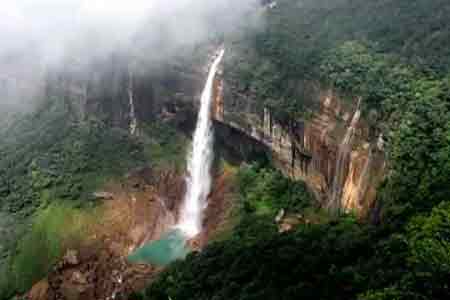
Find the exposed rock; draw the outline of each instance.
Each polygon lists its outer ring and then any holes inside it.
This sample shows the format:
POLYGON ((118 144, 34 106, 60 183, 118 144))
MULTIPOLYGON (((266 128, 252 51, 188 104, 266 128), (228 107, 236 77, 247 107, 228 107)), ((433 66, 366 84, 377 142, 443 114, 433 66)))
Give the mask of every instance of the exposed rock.
POLYGON ((138 285, 140 287, 145 286, 156 270, 149 266, 134 266, 127 263, 124 257, 112 252, 108 248, 95 251, 92 255, 84 256, 76 267, 60 264, 49 276, 49 286, 48 290, 56 297, 51 299, 84 300, 89 300, 106 299, 112 295, 128 295, 135 290, 134 286, 138 285))
POLYGON ((95 299, 95 294, 93 285, 81 285, 70 282, 63 282, 59 290, 62 297, 62 299, 69 300, 82 300, 95 299))
POLYGON ((83 274, 79 271, 75 271, 72 273, 71 282, 82 285, 86 285, 88 282, 85 275, 83 274))
POLYGON ((303 219, 305 218, 301 215, 296 214, 298 215, 286 215, 282 218, 280 220, 278 223, 279 225, 278 224, 279 233, 282 233, 287 232, 292 230, 301 223, 308 224, 311 222, 307 219, 303 219))
POLYGON ((380 134, 378 139, 377 144, 378 150, 383 151, 384 149, 384 147, 385 143, 383 134, 380 134))
POLYGON ((42 280, 33 286, 27 297, 30 300, 47 300, 52 298, 49 293, 50 289, 50 288, 49 284, 47 280, 42 280))
POLYGON ((63 259, 64 264, 70 265, 73 266, 78 264, 79 263, 78 256, 78 252, 75 250, 68 250, 63 259))
POLYGON ((280 225, 279 229, 279 233, 282 233, 290 231, 293 229, 293 225, 288 223, 284 223, 280 225))
POLYGON ((280 223, 284 217, 285 215, 285 210, 283 209, 281 209, 277 215, 275 219, 275 220, 276 223, 280 223))
POLYGON ((111 193, 105 192, 101 191, 103 192, 97 192, 93 193, 93 197, 98 200, 112 200, 114 197, 115 196, 111 193))
MULTIPOLYGON (((126 299, 132 292, 141 290, 147 286, 161 270, 148 265, 131 265, 126 258, 133 250, 150 241, 158 238, 176 223, 176 214, 183 198, 185 183, 182 176, 170 171, 159 173, 147 168, 142 168, 131 172, 121 183, 111 183, 104 187, 105 193, 113 194, 113 200, 103 202, 102 207, 103 211, 101 222, 92 229, 91 238, 76 250, 68 250, 61 260, 50 273, 47 280, 39 283, 33 287, 29 294, 31 300, 88 300, 111 299, 126 299), (137 191, 132 187, 137 183, 142 187, 137 191)), ((217 230, 222 226, 227 214, 231 209, 231 202, 233 198, 231 175, 229 171, 216 175, 216 182, 209 198, 209 204, 205 212, 205 231, 190 243, 195 250, 200 250, 217 230)))
POLYGON ((264 146, 271 155, 276 165, 284 174, 293 178, 304 180, 313 192, 321 205, 335 212, 339 211, 354 212, 366 217, 376 198, 376 188, 383 178, 385 161, 382 139, 374 135, 373 130, 363 118, 357 101, 349 102, 332 90, 310 82, 298 82, 299 97, 303 98, 310 108, 311 118, 295 120, 276 120, 268 109, 257 108, 259 100, 250 93, 244 95, 234 90, 233 84, 219 78, 216 84, 213 113, 216 124, 220 124, 217 136, 223 139, 224 143, 240 152, 247 147, 250 152, 258 148, 240 136, 244 135, 264 146), (233 129, 224 134, 223 126, 233 129))
POLYGON ((198 248, 194 248, 194 250, 203 248, 212 237, 217 234, 229 230, 229 218, 233 212, 233 206, 236 195, 236 187, 233 178, 233 171, 229 170, 225 170, 223 173, 214 175, 214 181, 211 192, 208 198, 208 205, 204 212, 204 218, 203 225, 204 229, 198 240, 198 248))

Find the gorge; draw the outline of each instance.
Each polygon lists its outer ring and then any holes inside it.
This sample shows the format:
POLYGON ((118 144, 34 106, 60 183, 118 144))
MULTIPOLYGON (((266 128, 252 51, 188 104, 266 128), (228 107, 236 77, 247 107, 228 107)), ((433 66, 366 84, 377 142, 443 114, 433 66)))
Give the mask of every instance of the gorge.
MULTIPOLYGON (((347 99, 334 90, 316 82, 296 80, 298 101, 309 101, 308 118, 303 118, 278 121, 269 108, 258 108, 259 99, 253 94, 242 94, 236 90, 234 79, 220 76, 214 80, 214 100, 212 104, 212 118, 216 124, 221 124, 218 134, 224 140, 224 144, 240 152, 239 148, 246 148, 239 141, 239 136, 234 140, 226 136, 228 132, 235 135, 242 134, 258 143, 261 151, 271 152, 275 163, 286 175, 299 180, 304 180, 315 194, 319 204, 333 211, 354 212, 361 216, 367 216, 375 204, 376 192, 377 187, 384 177, 385 163, 383 144, 380 140, 381 133, 368 122, 369 115, 361 116, 356 99, 347 99)), ((161 79, 155 78, 145 86, 135 78, 134 83, 131 74, 127 80, 134 89, 127 88, 133 102, 126 103, 101 101, 91 108, 89 102, 77 109, 88 115, 90 111, 105 110, 124 111, 123 117, 116 116, 113 122, 128 127, 133 131, 138 130, 135 125, 147 119, 169 118, 174 120, 182 130, 195 127, 191 121, 196 115, 192 107, 198 107, 196 103, 200 93, 203 73, 198 66, 188 71, 173 77, 173 92, 163 96, 160 91, 166 88, 159 83, 161 79), (114 105, 108 108, 103 105, 114 105)), ((69 99, 78 97, 71 92, 80 88, 74 86, 63 92, 69 99)), ((95 95, 87 95, 88 99, 95 95)), ((121 68, 117 65, 111 68, 121 68)), ((71 105, 81 105, 75 102, 71 105)))
POLYGON ((320 203, 332 211, 354 212, 361 216, 367 216, 374 204, 377 186, 384 177, 384 157, 383 148, 378 144, 379 139, 371 133, 371 128, 365 120, 360 118, 361 113, 356 102, 345 100, 331 89, 325 89, 319 85, 307 82, 299 82, 299 97, 306 97, 313 102, 312 116, 305 120, 285 120, 281 123, 273 117, 270 111, 266 108, 261 112, 257 112, 256 103, 259 99, 255 99, 250 95, 240 95, 233 91, 233 87, 225 82, 220 82, 215 100, 214 117, 216 121, 237 130, 266 146, 271 152, 277 166, 288 176, 297 179, 306 181, 320 203))
MULTIPOLYGON (((154 1, 145 18, 144 7, 139 14, 140 24, 122 24, 122 10, 106 10, 108 3, 97 6, 106 18, 89 24, 86 39, 67 32, 67 40, 54 32, 51 43, 36 31, 43 20, 29 18, 36 41, 24 44, 28 50, 0 49, 0 288, 0 300, 179 300, 277 300, 281 299, 368 300, 437 300, 449 298, 450 158, 450 26, 448 1, 288 0, 154 1)), ((65 12, 44 0, 50 16, 44 19, 56 30, 78 29, 69 24, 64 28, 65 12)), ((3 10, 28 13, 35 10, 14 4, 0 8, 0 25, 4 25, 3 10)), ((84 24, 85 9, 77 12, 75 0, 70 15, 76 14, 84 24)), ((110 8, 133 6, 117 0, 110 8)), ((0 26, 0 41, 3 37, 4 26, 0 26)), ((137 3, 132 15, 140 11, 137 3)))

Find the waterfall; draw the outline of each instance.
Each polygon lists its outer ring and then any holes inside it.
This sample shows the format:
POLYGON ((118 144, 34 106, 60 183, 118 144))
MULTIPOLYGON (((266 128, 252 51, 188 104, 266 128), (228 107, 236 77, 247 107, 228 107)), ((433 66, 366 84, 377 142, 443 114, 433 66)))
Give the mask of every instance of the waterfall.
POLYGON ((211 115, 211 106, 213 95, 214 79, 219 65, 224 55, 224 50, 221 50, 211 66, 207 80, 201 98, 200 109, 199 113, 191 150, 188 156, 188 176, 186 177, 187 189, 180 215, 180 220, 177 226, 187 237, 193 237, 201 232, 202 225, 203 211, 207 205, 207 199, 211 186, 211 176, 210 172, 213 155, 213 137, 211 115))
POLYGON ((337 211, 341 206, 341 200, 345 182, 347 178, 350 160, 352 143, 355 134, 356 128, 360 119, 361 115, 360 104, 361 106, 361 99, 359 99, 357 107, 352 119, 350 125, 347 130, 343 140, 339 147, 338 152, 336 166, 335 175, 331 192, 332 192, 330 201, 328 207, 332 210, 337 211))
POLYGON ((129 73, 129 74, 128 95, 130 108, 130 134, 133 135, 136 133, 137 125, 137 120, 135 112, 134 99, 134 95, 133 78, 133 74, 130 68, 129 73))
POLYGON ((371 171, 372 167, 373 155, 373 150, 369 148, 369 154, 367 159, 360 176, 357 187, 358 187, 357 201, 356 202, 358 206, 360 206, 369 187, 371 171))

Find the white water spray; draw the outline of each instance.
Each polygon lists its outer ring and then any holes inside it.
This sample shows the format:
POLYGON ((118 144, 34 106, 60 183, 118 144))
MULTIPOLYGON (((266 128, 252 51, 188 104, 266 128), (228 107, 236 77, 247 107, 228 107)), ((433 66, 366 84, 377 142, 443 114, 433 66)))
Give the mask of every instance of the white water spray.
POLYGON ((213 156, 213 136, 211 120, 211 106, 213 95, 214 79, 219 65, 224 55, 224 50, 221 50, 210 69, 206 84, 201 97, 201 104, 199 113, 191 151, 188 158, 188 175, 186 179, 187 185, 187 190, 181 212, 180 220, 177 226, 187 237, 192 238, 201 232, 203 215, 203 211, 207 205, 207 198, 211 188, 211 176, 210 172, 213 156))
POLYGON ((133 73, 130 68, 129 73, 129 78, 128 93, 130 109, 130 133, 131 135, 135 135, 137 128, 137 120, 135 111, 134 100, 134 94, 133 77, 133 73))

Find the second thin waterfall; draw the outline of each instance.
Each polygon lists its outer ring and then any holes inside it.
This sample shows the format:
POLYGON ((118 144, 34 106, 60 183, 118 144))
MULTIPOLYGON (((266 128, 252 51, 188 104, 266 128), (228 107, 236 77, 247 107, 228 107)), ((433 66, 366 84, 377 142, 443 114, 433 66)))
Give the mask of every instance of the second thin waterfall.
POLYGON ((213 95, 214 80, 220 63, 224 55, 224 50, 221 50, 211 66, 205 86, 201 97, 200 110, 199 112, 191 150, 188 157, 188 174, 186 178, 187 188, 186 193, 180 214, 180 220, 177 226, 188 238, 192 238, 201 232, 202 226, 203 212, 207 205, 207 198, 211 188, 211 166, 213 158, 213 136, 211 116, 211 106, 213 95))

